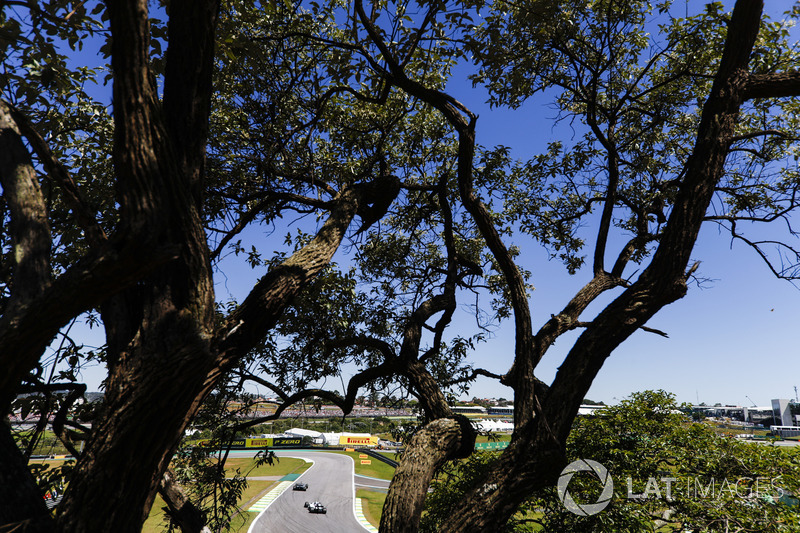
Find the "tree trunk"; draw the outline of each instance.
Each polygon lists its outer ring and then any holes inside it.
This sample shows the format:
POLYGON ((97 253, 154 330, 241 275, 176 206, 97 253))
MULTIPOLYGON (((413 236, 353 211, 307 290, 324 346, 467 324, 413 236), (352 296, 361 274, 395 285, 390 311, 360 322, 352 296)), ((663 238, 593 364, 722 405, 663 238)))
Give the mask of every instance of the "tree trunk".
POLYGON ((176 482, 174 473, 171 469, 167 469, 162 478, 159 489, 159 493, 167 504, 171 518, 178 523, 183 533, 212 533, 205 525, 204 517, 199 509, 193 505, 180 485, 176 482))
POLYGON ((738 0, 729 25, 725 49, 711 92, 704 106, 695 146, 687 164, 686 173, 659 245, 650 264, 635 283, 601 312, 580 336, 562 364, 543 402, 543 409, 531 420, 522 422, 515 430, 515 438, 492 469, 460 503, 442 528, 443 532, 483 531, 506 522, 531 491, 553 482, 564 461, 554 460, 563 449, 581 400, 610 353, 660 310, 685 295, 688 261, 717 183, 723 175, 725 162, 748 79, 746 69, 759 26, 763 4, 758 0, 738 0))
POLYGON ((191 187, 202 175, 208 116, 207 101, 211 92, 210 73, 217 2, 210 0, 195 5, 178 0, 170 5, 170 28, 168 60, 186 62, 181 70, 189 79, 168 80, 170 100, 160 104, 151 81, 147 1, 109 2, 108 11, 112 35, 112 67, 114 75, 114 165, 121 216, 120 233, 148 234, 178 249, 177 259, 161 267, 134 287, 103 305, 109 351, 104 411, 94 428, 57 512, 61 531, 138 531, 149 512, 164 471, 201 399, 213 387, 204 380, 214 362, 210 349, 215 317, 213 282, 198 200, 191 187), (183 121, 197 131, 185 132, 185 123, 171 128, 171 124, 183 121))
POLYGON ((525 436, 513 441, 499 459, 489 474, 468 493, 464 497, 463 504, 453 510, 449 519, 440 527, 440 533, 480 533, 499 530, 516 511, 518 507, 534 491, 554 484, 566 463, 563 446, 551 438, 548 431, 536 422, 532 422, 517 431, 525 436))
POLYGON ((429 484, 437 468, 454 455, 462 447, 462 428, 457 420, 445 418, 434 420, 416 433, 407 445, 402 458, 391 483, 388 495, 384 505, 380 526, 380 531, 384 533, 411 533, 417 531, 429 484))
POLYGON ((59 509, 59 526, 63 532, 101 531, 132 532, 139 531, 150 510, 157 489, 170 460, 194 411, 194 401, 202 386, 210 357, 203 340, 192 333, 194 326, 189 315, 184 312, 184 324, 177 321, 158 329, 165 337, 171 329, 170 345, 166 351, 149 343, 120 361, 116 375, 109 380, 104 417, 95 424, 83 458, 79 461, 59 509))
MULTIPOLYGON (((412 532, 417 530, 430 483, 437 470, 448 460, 468 457, 474 451, 476 433, 468 419, 462 415, 454 415, 436 381, 421 361, 409 356, 401 365, 403 374, 408 378, 411 388, 420 399, 420 403, 428 417, 437 417, 416 433, 407 445, 391 483, 381 518, 380 531, 390 533, 403 531, 412 532)), ((421 330, 416 323, 407 327, 402 351, 409 351, 408 345, 418 346, 421 330)))

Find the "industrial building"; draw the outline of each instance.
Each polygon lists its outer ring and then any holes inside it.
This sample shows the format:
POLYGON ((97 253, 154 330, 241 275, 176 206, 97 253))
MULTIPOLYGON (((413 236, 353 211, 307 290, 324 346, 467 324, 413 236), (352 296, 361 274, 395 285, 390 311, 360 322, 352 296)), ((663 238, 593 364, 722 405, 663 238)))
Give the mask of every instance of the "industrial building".
POLYGON ((742 422, 746 424, 760 425, 765 427, 772 426, 795 427, 800 425, 800 414, 793 414, 793 407, 797 413, 797 404, 788 399, 773 399, 770 406, 754 406, 750 407, 736 406, 713 406, 697 405, 692 407, 695 412, 699 412, 708 417, 725 418, 742 422))

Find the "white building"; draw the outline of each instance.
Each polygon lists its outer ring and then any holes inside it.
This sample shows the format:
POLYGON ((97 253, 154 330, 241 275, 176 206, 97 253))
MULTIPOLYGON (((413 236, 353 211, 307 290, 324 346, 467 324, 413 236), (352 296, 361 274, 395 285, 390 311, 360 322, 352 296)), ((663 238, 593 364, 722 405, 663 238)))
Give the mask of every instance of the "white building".
POLYGON ((790 407, 790 400, 786 399, 774 399, 771 401, 773 413, 774 424, 780 426, 793 426, 794 422, 790 407))
POLYGON ((509 432, 513 431, 514 427, 513 423, 504 421, 494 420, 480 420, 478 421, 471 421, 474 428, 479 431, 488 432, 509 432))
POLYGON ((293 428, 284 432, 284 435, 292 437, 311 437, 313 444, 324 444, 323 433, 316 431, 299 428, 293 428))

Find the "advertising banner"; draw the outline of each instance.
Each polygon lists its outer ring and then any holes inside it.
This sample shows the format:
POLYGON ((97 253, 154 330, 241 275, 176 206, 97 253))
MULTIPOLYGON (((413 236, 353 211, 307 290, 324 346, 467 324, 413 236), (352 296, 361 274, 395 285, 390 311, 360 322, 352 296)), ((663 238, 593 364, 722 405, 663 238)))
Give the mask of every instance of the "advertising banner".
MULTIPOLYGON (((236 439, 231 443, 231 447, 236 448, 259 448, 282 447, 298 447, 302 446, 302 437, 277 437, 275 438, 258 438, 236 439)), ((211 445, 211 441, 207 439, 198 441, 197 445, 203 447, 207 447, 211 445)))
POLYGON ((273 446, 278 447, 295 447, 302 446, 302 437, 277 437, 273 439, 273 446))
POLYGON ((367 437, 341 436, 340 439, 339 444, 343 446, 351 447, 356 446, 377 446, 379 438, 374 436, 367 437))

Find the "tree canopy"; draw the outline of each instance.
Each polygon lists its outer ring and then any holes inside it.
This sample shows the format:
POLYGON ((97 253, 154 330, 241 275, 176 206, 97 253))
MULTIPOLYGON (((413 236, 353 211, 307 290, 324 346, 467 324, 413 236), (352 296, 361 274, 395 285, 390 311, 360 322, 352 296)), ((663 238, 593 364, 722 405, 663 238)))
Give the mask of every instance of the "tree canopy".
POLYGON ((481 531, 508 521, 533 492, 552 486, 567 462, 566 447, 578 408, 607 357, 637 330, 662 333, 646 325, 660 310, 684 297, 696 267, 690 260, 701 226, 714 223, 752 247, 781 278, 796 279, 800 257, 789 240, 798 187, 795 107, 800 90, 796 48, 790 29, 800 10, 772 22, 757 0, 738 0, 732 11, 714 2, 693 16, 676 16, 671 2, 588 0, 506 2, 260 2, 255 0, 31 4, 14 0, 1 3, 0 36, 5 46, 0 83, 0 184, 3 190, 0 281, 0 401, 9 414, 22 391, 44 394, 40 415, 67 441, 69 423, 86 441, 55 517, 51 516, 7 424, 0 426, 0 523, 33 531, 138 531, 159 490, 184 531, 198 531, 206 519, 181 494, 170 465, 187 427, 247 380, 266 386, 283 400, 274 416, 303 399, 325 398, 349 413, 364 391, 397 386, 418 399, 424 424, 410 439, 387 498, 380 530, 388 532, 416 531, 430 479, 444 463, 473 453, 475 430, 449 407, 448 395, 483 374, 513 388, 515 430, 509 448, 466 487, 457 505, 439 526, 441 531, 481 531), (473 64, 473 82, 489 89, 492 105, 514 109, 530 99, 549 102, 576 133, 526 161, 515 161, 507 148, 477 145, 480 122, 449 83, 456 64, 473 64), (586 284, 536 330, 531 320, 531 280, 519 261, 518 238, 543 246, 586 284), (486 321, 513 321, 516 347, 503 376, 469 365, 468 354, 486 335, 486 321), (87 428, 66 420, 66 412, 82 392, 78 370, 92 360, 107 367, 104 399, 87 428), (261 273, 242 301, 220 301, 214 290, 214 274, 224 275, 231 260, 261 273), (558 337, 580 330, 551 384, 536 378, 536 367, 558 337), (102 327, 106 344, 95 351, 68 334, 76 319, 102 327), (472 332, 451 332, 455 310, 470 304, 478 320, 472 332), (86 85, 104 79, 112 84, 112 106, 94 100, 86 85), (753 224, 784 223, 768 240, 747 236, 753 224), (93 47, 107 70, 76 64, 83 48, 93 47), (603 307, 595 316, 584 316, 595 301, 603 307))
MULTIPOLYGON (((606 468, 613 481, 613 495, 609 504, 597 513, 582 516, 567 509, 554 486, 533 493, 507 525, 506 531, 532 531, 539 527, 546 532, 617 531, 623 532, 700 530, 712 532, 732 530, 774 532, 795 530, 800 519, 793 494, 798 494, 796 470, 800 458, 796 448, 749 442, 719 434, 706 424, 690 423, 690 406, 677 404, 673 395, 660 391, 646 391, 633 394, 616 405, 598 410, 591 415, 578 418, 567 443, 568 462, 590 459, 606 468)), ((455 461, 447 466, 434 485, 435 489, 426 502, 426 511, 420 530, 435 532, 467 487, 497 459, 498 452, 477 452, 466 461, 455 461)), ((592 473, 578 473, 568 484, 569 495, 580 504, 592 504, 599 500, 601 483, 592 473)))

